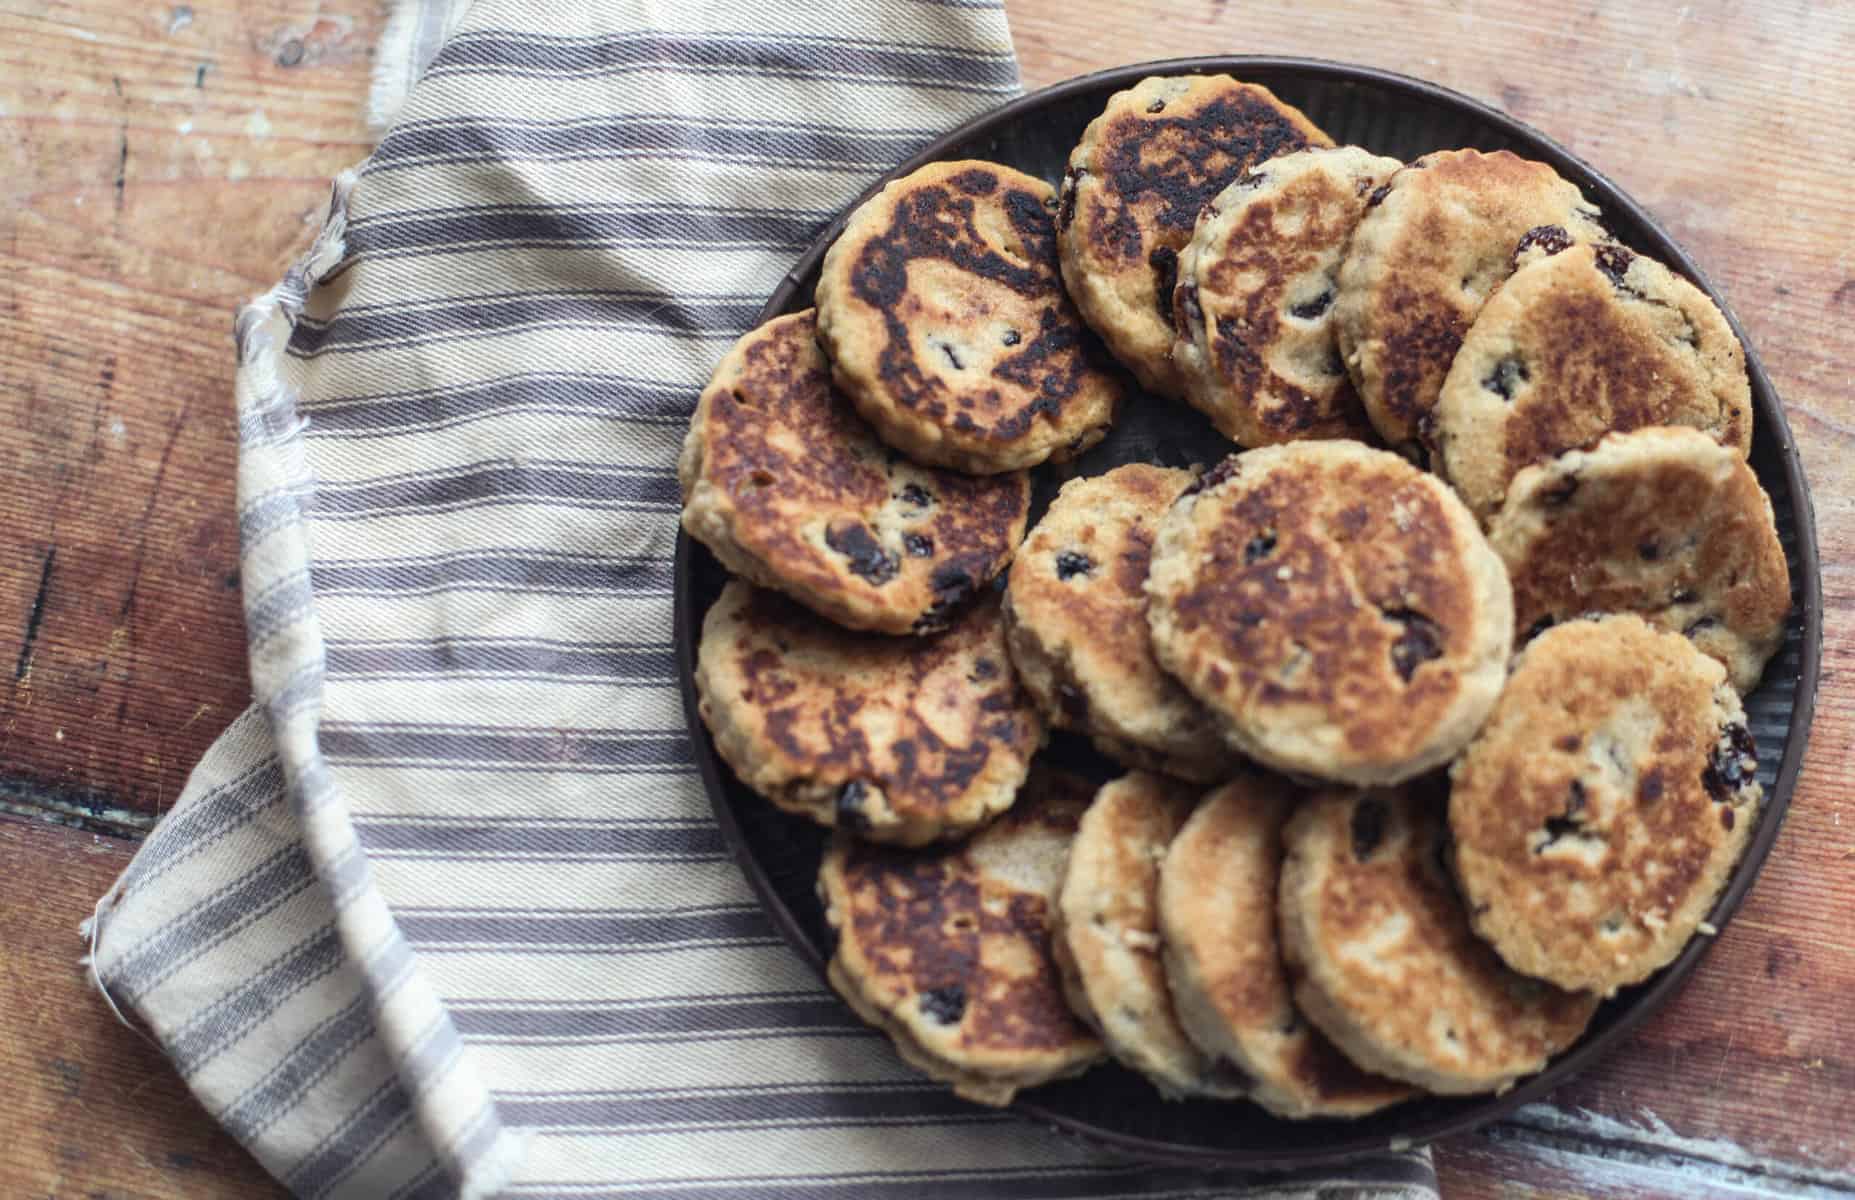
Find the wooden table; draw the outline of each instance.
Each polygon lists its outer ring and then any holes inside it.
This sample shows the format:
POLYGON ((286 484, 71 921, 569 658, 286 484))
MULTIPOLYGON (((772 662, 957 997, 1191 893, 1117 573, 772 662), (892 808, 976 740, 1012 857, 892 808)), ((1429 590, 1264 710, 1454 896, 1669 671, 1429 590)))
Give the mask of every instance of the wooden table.
MULTIPOLYGON (((197 0, 189 5, 3 0, 0 21, 0 390, 8 431, 0 451, 0 661, 12 667, 0 732, 0 1090, 13 1119, 0 1147, 0 1196, 209 1198, 282 1194, 199 1109, 149 1045, 113 1020, 78 970, 77 924, 182 786, 191 763, 246 701, 233 504, 230 315, 236 303, 268 286, 309 236, 326 202, 326 178, 368 151, 361 109, 382 7, 371 0, 197 0)), ((1515 1120, 1436 1148, 1452 1196, 1855 1196, 1855 936, 1847 919, 1855 910, 1855 682, 1855 386, 1855 206, 1848 198, 1855 125, 1855 5, 1786 0, 1691 3, 1345 0, 1012 0, 1009 9, 1028 87, 1119 62, 1212 51, 1322 55, 1412 72, 1498 104, 1564 142, 1649 205, 1727 291, 1784 395, 1814 491, 1825 565, 1826 637, 1822 697, 1809 759, 1787 825, 1756 890, 1684 994, 1611 1060, 1515 1120)))

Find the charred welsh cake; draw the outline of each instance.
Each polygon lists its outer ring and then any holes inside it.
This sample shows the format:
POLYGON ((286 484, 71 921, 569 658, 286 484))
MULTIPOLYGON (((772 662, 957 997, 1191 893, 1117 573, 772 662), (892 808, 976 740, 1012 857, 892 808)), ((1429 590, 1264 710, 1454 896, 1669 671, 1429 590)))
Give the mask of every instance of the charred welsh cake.
POLYGON ((1179 1024, 1162 959, 1158 907, 1161 860, 1198 798, 1198 790, 1151 773, 1134 772, 1103 785, 1084 815, 1070 850, 1059 899, 1056 953, 1072 1008, 1097 1029, 1114 1058, 1146 1076, 1168 1098, 1198 1096, 1232 1098, 1244 1095, 1248 1078, 1198 1048, 1179 1024))
POLYGON ((1074 456, 1101 439, 1112 422, 1124 384, 1064 291, 1054 244, 1054 191, 1043 181, 994 163, 962 161, 931 164, 889 184, 856 209, 823 261, 816 291, 818 337, 832 364, 835 380, 885 441, 916 461, 978 474, 1004 472, 1074 456))
POLYGON ((1448 819, 1455 838, 1455 866, 1475 929, 1517 971, 1567 987, 1607 994, 1644 979, 1678 955, 1704 919, 1753 835, 1761 799, 1756 754, 1743 709, 1721 666, 1679 635, 1655 630, 1632 614, 1562 624, 1535 638, 1523 651, 1500 701, 1480 735, 1453 767, 1448 819))
POLYGON ((1172 357, 1183 379, 1185 398, 1236 443, 1251 447, 1307 438, 1368 437, 1372 430, 1336 347, 1333 307, 1342 252, 1373 191, 1402 164, 1351 146, 1300 151, 1273 158, 1236 179, 1202 211, 1191 243, 1180 253, 1173 313, 1178 334, 1172 357))
POLYGON ((1263 87, 1221 75, 1152 77, 1112 97, 1071 154, 1063 182, 1057 223, 1063 275, 1082 313, 1116 355, 1152 391, 1175 397, 1183 394, 1183 381, 1171 357, 1175 335, 1172 308, 1180 254, 1191 240, 1200 210, 1233 180, 1277 155, 1333 142, 1302 113, 1263 87))
POLYGON ((1171 503, 1194 479, 1189 471, 1130 463, 1098 476, 1070 480, 1025 541, 1009 573, 1006 600, 1007 637, 1019 674, 1051 725, 1090 735, 1098 749, 1121 762, 1203 782, 1227 779, 1242 759, 1224 743, 1210 714, 1157 665, 1147 621, 1145 587, 1152 538, 1171 503))
POLYGON ((1501 689, 1512 638, 1513 609, 1507 574, 1466 508, 1443 483, 1395 454, 1347 441, 1303 441, 1253 450, 1228 458, 1186 491, 1161 524, 1148 575, 1148 617, 1158 661, 1221 720, 1226 738, 1239 752, 1283 771, 1362 786, 1402 781, 1447 762, 1473 736, 1501 689))
POLYGON ((1476 934, 1446 872, 1445 797, 1426 783, 1398 788, 1320 793, 1300 803, 1285 827, 1278 917, 1297 1007, 1358 1066, 1444 1095, 1497 1091, 1542 1068, 1581 1034, 1599 1002, 1591 993, 1566 991, 1514 972, 1476 934))
POLYGON ((1594 442, 1606 433, 1655 426, 1685 426, 1700 429, 1745 458, 1753 433, 1750 388, 1743 350, 1724 316, 1706 294, 1659 263, 1614 244, 1576 246, 1526 263, 1491 298, 1471 326, 1442 385, 1434 415, 1435 465, 1484 521, 1501 506, 1512 477, 1525 467, 1594 442))
POLYGON ((736 579, 728 583, 705 617, 696 670, 700 715, 714 737, 716 750, 745 784, 781 808, 874 840, 913 845, 970 831, 1010 806, 1044 732, 1031 698, 1019 684, 1008 657, 998 599, 989 594, 965 610, 951 629, 930 637, 901 639, 851 632, 827 623, 786 598, 736 579))
POLYGON ((1555 248, 1605 239, 1598 209, 1548 166, 1500 150, 1493 153, 1466 149, 1435 152, 1414 161, 1372 192, 1339 271, 1334 314, 1338 344, 1372 424, 1392 447, 1416 446, 1426 439, 1426 421, 1470 323, 1518 263, 1555 248))
POLYGON ((734 573, 785 593, 845 627, 896 634, 931 632, 953 621, 961 604, 1006 566, 1023 534, 1030 498, 1028 475, 1016 472, 982 478, 917 465, 884 446, 830 382, 828 367, 815 342, 815 315, 809 310, 776 318, 742 338, 720 364, 696 406, 679 465, 685 529, 734 573))
POLYGON ((1191 1041, 1211 1059, 1229 1064, 1250 1080, 1249 1098, 1278 1115, 1291 1119, 1362 1116, 1411 1097, 1415 1091, 1408 1085, 1361 1071, 1296 1010, 1277 932, 1277 894, 1282 856, 1281 829, 1300 797, 1298 789, 1279 777, 1251 772, 1206 796, 1166 849, 1160 873, 1158 913, 1166 975, 1178 1017, 1191 1041))
POLYGON ((1589 612, 1634 612, 1662 630, 1683 635, 1727 668, 1729 679, 1742 694, 1751 691, 1782 641, 1791 601, 1788 567, 1769 498, 1744 458, 1702 431, 1679 427, 1652 427, 1605 437, 1591 448, 1575 450, 1518 472, 1489 531, 1489 542, 1507 565, 1514 589, 1517 627, 1524 636, 1589 612))
POLYGON ((1099 1038, 1068 1008, 1052 947, 1052 924, 1068 848, 1094 789, 1080 778, 1038 769, 1009 813, 964 843, 912 850, 880 846, 841 834, 834 838, 819 869, 818 890, 837 944, 827 973, 833 986, 865 1020, 888 1033, 902 1058, 970 1100, 990 1105, 1007 1105, 1018 1090, 1084 1071, 1103 1055, 1099 1038))

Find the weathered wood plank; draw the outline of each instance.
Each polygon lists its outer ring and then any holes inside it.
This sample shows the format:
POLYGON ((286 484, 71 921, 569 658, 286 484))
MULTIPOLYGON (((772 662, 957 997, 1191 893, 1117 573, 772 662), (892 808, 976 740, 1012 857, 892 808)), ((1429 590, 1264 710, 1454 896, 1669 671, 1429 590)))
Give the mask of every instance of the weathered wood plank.
POLYGON ((320 222, 330 175, 367 151, 361 111, 380 6, 361 2, 130 6, 91 2, 14 5, 0 17, 0 419, 11 432, 0 445, 0 672, 0 805, 40 804, 132 828, 170 804, 195 758, 247 700, 231 488, 234 459, 229 332, 234 306, 268 286, 320 222))
POLYGON ((47 824, 0 818, 0 982, 0 1080, 4 1080, 9 1119, 8 1135, 0 1140, 0 1195, 11 1197, 185 1197, 189 1200, 242 1200, 287 1195, 237 1144, 213 1123, 147 1039, 116 1022, 93 992, 78 961, 84 947, 77 930, 92 904, 127 862, 135 844, 47 824))

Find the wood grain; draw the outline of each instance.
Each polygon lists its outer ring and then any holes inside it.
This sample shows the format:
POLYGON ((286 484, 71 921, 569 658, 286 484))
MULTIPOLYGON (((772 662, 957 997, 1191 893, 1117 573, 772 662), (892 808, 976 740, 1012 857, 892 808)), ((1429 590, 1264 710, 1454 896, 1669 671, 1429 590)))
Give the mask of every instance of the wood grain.
POLYGON ((232 495, 234 448, 230 322, 234 306, 269 286, 322 218, 330 175, 367 152, 361 111, 380 12, 374 3, 221 2, 178 6, 87 3, 8 4, 0 15, 0 416, 11 434, 0 443, 0 671, 0 804, 45 806, 111 828, 142 828, 175 797, 193 761, 247 701, 232 495))
POLYGON ((9 1134, 0 1140, 0 1197, 185 1197, 189 1200, 258 1200, 286 1195, 236 1143, 213 1123, 147 1039, 117 1022, 91 991, 77 960, 83 948, 77 929, 93 903, 131 856, 135 844, 39 822, 0 818, 0 946, 0 1079, 9 1119, 9 1134))
MULTIPOLYGON (((1612 175, 1686 243, 1733 302, 1784 398, 1815 496, 1825 570, 1825 674, 1812 750, 1783 835, 1747 904, 1683 995, 1612 1059, 1512 1122, 1438 1147, 1438 1165, 1451 1197, 1855 1195, 1855 1045, 1841 1028, 1855 976, 1855 802, 1855 545, 1855 208, 1843 199, 1855 95, 1855 6, 1788 1, 1670 4, 1591 0, 1572 9, 1520 0, 1295 0, 1007 0, 1027 88, 1125 61, 1212 52, 1305 54, 1407 70, 1509 109, 1612 175)), ((233 525, 229 320, 234 305, 268 285, 320 220, 328 176, 366 152, 360 105, 381 11, 374 4, 221 0, 189 6, 0 1, 0 398, 12 434, 0 450, 0 669, 13 669, 0 722, 0 805, 132 834, 172 801, 192 761, 246 700, 233 525)), ((0 820, 0 931, 9 950, 0 978, 0 1071, 26 1131, 0 1147, 0 1195, 213 1197, 278 1194, 194 1105, 154 1052, 115 1023, 75 970, 75 925, 127 856, 130 845, 77 831, 0 820)))

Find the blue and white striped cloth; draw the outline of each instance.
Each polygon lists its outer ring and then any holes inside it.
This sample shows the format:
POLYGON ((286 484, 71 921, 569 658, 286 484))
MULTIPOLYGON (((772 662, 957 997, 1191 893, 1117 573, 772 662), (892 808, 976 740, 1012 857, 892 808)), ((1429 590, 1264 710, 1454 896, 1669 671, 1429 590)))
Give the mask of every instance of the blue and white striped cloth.
POLYGON ((380 105, 406 105, 368 162, 337 181, 328 224, 303 262, 237 318, 242 566, 255 702, 202 761, 183 796, 97 910, 92 965, 110 1000, 141 1017, 209 1110, 301 1198, 453 1197, 811 1198, 1434 1195, 1434 1178, 1422 1154, 1386 1155, 1343 1170, 1257 1180, 1142 1167, 957 1100, 902 1065, 782 945, 726 853, 691 765, 673 668, 670 587, 680 439, 702 381, 803 247, 873 177, 942 130, 1015 94, 1019 82, 1002 9, 988 0, 561 0, 404 3, 381 55, 380 105))

